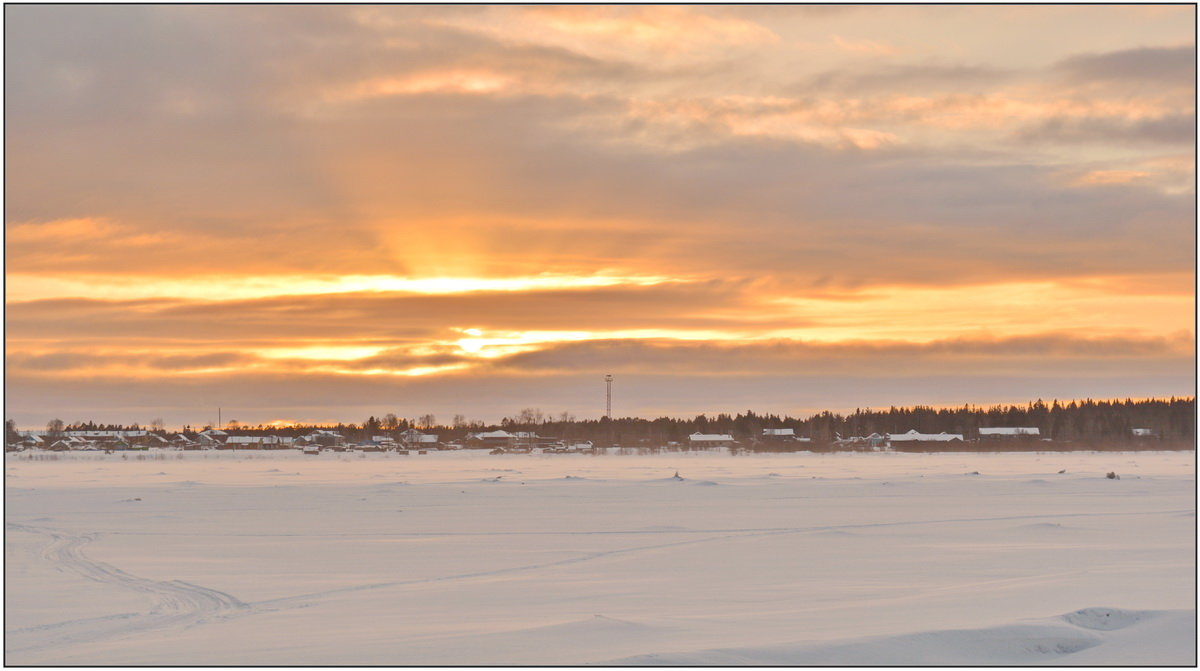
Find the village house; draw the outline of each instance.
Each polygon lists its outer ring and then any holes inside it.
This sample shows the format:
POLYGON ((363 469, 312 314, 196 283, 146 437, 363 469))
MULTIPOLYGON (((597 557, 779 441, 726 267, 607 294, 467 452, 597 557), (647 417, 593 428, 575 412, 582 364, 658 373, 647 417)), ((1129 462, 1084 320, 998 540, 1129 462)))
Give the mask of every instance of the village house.
POLYGON ((24 448, 42 448, 45 444, 44 438, 34 432, 26 431, 20 433, 21 438, 19 442, 19 445, 24 448))
POLYGON ((1036 427, 982 427, 978 429, 980 440, 1001 440, 1036 439, 1040 437, 1040 429, 1036 427))
POLYGON ((62 432, 62 435, 66 436, 82 438, 86 440, 97 441, 108 439, 123 438, 128 439, 141 438, 150 434, 150 432, 145 430, 72 430, 62 432))
POLYGON ((208 429, 198 433, 197 440, 201 447, 211 449, 221 447, 229 436, 226 432, 215 429, 208 429))
POLYGON ((762 435, 757 439, 761 442, 772 443, 811 442, 811 438, 807 437, 797 436, 793 428, 771 428, 762 430, 762 435))
POLYGON ((386 450, 380 442, 373 439, 365 439, 354 445, 351 449, 356 449, 363 452, 382 452, 386 450))
POLYGON ((316 430, 306 436, 308 443, 319 445, 323 447, 343 448, 345 444, 345 438, 340 434, 334 431, 328 430, 316 430))
POLYGON ((559 449, 565 447, 565 441, 562 440, 556 437, 533 434, 531 443, 544 450, 551 449, 559 449))
POLYGON ((881 434, 873 432, 867 436, 853 436, 846 438, 842 438, 839 434, 834 441, 834 445, 851 449, 860 450, 881 450, 887 446, 887 437, 881 434))
POLYGON ((689 436, 689 445, 693 447, 729 447, 736 444, 731 434, 704 434, 696 432, 689 436))
POLYGON ((196 450, 200 449, 200 445, 198 441, 191 437, 183 433, 176 433, 167 437, 168 444, 173 448, 187 450, 196 450))
POLYGON ((50 442, 46 449, 53 451, 57 451, 80 450, 89 447, 94 447, 91 442, 78 436, 67 435, 50 442))
MULTIPOLYGON (((531 452, 534 448, 542 445, 542 438, 534 432, 519 432, 512 432, 513 440, 512 450, 525 452, 531 452)), ((554 439, 550 439, 545 442, 548 444, 556 442, 554 439)))
POLYGON ((436 449, 438 442, 438 435, 434 434, 426 434, 416 429, 411 428, 404 431, 399 434, 399 441, 405 448, 414 449, 432 448, 436 449))
POLYGON ((134 443, 142 447, 166 447, 170 446, 170 441, 165 437, 153 432, 149 432, 144 435, 134 439, 134 443))
POLYGON ((898 443, 947 442, 957 441, 962 442, 964 439, 962 434, 950 434, 943 432, 936 434, 923 434, 918 432, 914 429, 902 434, 887 434, 888 441, 893 444, 898 443))
POLYGON ((466 447, 473 448, 497 448, 504 449, 513 446, 517 438, 515 434, 502 430, 487 432, 469 433, 466 438, 465 443, 466 447))
POLYGON ((229 436, 221 447, 225 449, 284 449, 292 446, 294 439, 287 437, 283 437, 272 435, 266 436, 229 436))

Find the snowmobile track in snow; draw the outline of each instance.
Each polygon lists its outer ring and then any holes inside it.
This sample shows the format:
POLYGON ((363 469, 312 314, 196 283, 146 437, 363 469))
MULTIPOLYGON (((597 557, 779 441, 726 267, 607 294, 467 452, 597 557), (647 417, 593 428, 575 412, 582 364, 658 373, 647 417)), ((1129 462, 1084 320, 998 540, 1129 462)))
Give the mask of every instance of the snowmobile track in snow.
POLYGON ((92 560, 82 552, 82 547, 96 539, 96 534, 74 534, 52 529, 6 522, 6 529, 48 536, 52 541, 41 551, 41 558, 59 570, 72 572, 87 579, 147 594, 155 603, 149 611, 69 621, 6 631, 6 648, 9 652, 30 651, 123 636, 166 627, 186 627, 249 609, 248 605, 226 593, 179 580, 159 581, 135 576, 103 562, 92 560))

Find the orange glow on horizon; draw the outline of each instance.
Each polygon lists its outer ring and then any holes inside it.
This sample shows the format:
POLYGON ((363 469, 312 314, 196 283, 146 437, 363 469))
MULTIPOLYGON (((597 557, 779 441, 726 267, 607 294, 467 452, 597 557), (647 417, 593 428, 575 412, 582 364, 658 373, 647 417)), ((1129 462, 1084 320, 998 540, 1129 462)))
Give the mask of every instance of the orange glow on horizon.
POLYGON ((130 275, 41 275, 14 273, 8 275, 6 302, 14 302, 83 297, 106 300, 136 300, 154 298, 201 300, 248 300, 281 296, 316 295, 364 292, 388 292, 435 295, 496 291, 509 292, 623 286, 647 286, 682 281, 660 276, 622 276, 602 274, 578 275, 545 274, 522 277, 429 277, 421 278, 375 275, 309 276, 300 275, 199 277, 186 279, 166 277, 141 277, 130 275))

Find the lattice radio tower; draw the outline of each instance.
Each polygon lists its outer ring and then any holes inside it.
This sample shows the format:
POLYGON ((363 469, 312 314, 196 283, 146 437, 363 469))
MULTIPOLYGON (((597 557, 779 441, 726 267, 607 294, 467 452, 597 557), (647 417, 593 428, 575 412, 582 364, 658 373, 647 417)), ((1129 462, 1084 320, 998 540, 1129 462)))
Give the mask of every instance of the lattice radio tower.
POLYGON ((614 375, 608 374, 605 376, 606 386, 606 417, 611 421, 611 395, 613 376, 614 375))

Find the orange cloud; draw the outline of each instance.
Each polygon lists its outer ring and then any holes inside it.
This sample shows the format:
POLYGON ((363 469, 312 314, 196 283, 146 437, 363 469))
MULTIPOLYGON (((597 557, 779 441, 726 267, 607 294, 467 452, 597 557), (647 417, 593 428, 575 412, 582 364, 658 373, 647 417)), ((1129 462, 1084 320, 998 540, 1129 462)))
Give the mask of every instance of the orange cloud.
POLYGON ((1131 170, 1095 170, 1087 173, 1076 179, 1074 183, 1079 186, 1109 185, 1118 184, 1128 184, 1141 181, 1151 176, 1150 172, 1131 170))
MULTIPOLYGON (((741 286, 666 284, 641 287, 550 289, 417 295, 373 292, 281 296, 238 301, 192 303, 162 300, 143 303, 53 300, 9 304, 10 365, 26 374, 63 378, 121 374, 135 377, 211 375, 245 371, 375 376, 485 375, 492 369, 543 351, 560 351, 567 343, 640 343, 683 353, 685 344, 773 351, 779 343, 802 343, 807 347, 869 352, 873 347, 930 349, 934 343, 988 341, 1032 342, 1049 334, 1075 343, 1097 339, 1113 343, 1104 356, 1122 354, 1121 342, 1153 341, 1157 334, 1172 333, 1172 354, 1192 337, 1192 296, 1180 288, 1188 278, 1164 275, 1152 283, 1129 287, 1121 277, 1096 277, 1076 283, 1011 283, 945 288, 921 287, 873 287, 868 290, 806 296, 761 283, 741 286), (353 337, 345 336, 345 324, 356 324, 353 337), (90 328, 82 334, 76 326, 83 320, 90 328)), ((975 349, 981 367, 1001 364, 985 360, 999 351, 975 349)), ((1124 354, 1138 353, 1131 344, 1124 354)))
POLYGON ((672 6, 647 7, 581 6, 531 6, 512 11, 495 11, 484 14, 462 14, 430 21, 436 25, 447 25, 497 37, 511 43, 533 43, 567 49, 592 56, 642 60, 656 58, 681 59, 706 58, 713 48, 770 44, 780 40, 775 33, 762 24, 740 17, 711 15, 703 8, 672 6))
POLYGON ((998 92, 986 95, 933 95, 893 94, 866 98, 846 97, 797 98, 735 95, 683 99, 635 98, 629 101, 628 116, 663 127, 657 135, 642 136, 643 140, 684 147, 714 142, 701 131, 716 131, 736 136, 754 136, 789 139, 841 148, 876 149, 934 131, 944 134, 938 140, 947 142, 954 136, 992 130, 1013 133, 1032 125, 1070 121, 1100 121, 1126 124, 1166 118, 1178 111, 1178 105, 1161 100, 1048 99, 1042 96, 998 92))
MULTIPOLYGON (((630 102, 629 114, 640 121, 652 123, 664 128, 659 134, 668 145, 710 144, 712 139, 698 133, 689 137, 686 132, 699 127, 716 130, 735 136, 787 139, 837 148, 876 149, 896 143, 899 139, 895 133, 849 125, 857 122, 848 114, 832 114, 828 104, 818 103, 810 108, 803 108, 800 102, 772 97, 758 99, 742 96, 730 96, 707 100, 684 100, 680 101, 634 100, 630 102)), ((648 136, 650 143, 659 141, 653 136, 648 136)))
POLYGON ((204 300, 219 297, 224 300, 233 300, 288 296, 340 294, 363 292, 391 292, 430 295, 481 292, 571 289, 594 287, 651 286, 680 280, 659 276, 623 276, 604 273, 585 275, 568 275, 549 273, 524 277, 409 277, 378 275, 224 275, 212 275, 184 278, 126 273, 105 275, 68 273, 53 275, 11 273, 8 277, 10 283, 7 301, 27 301, 77 297, 126 301, 153 298, 204 300))
POLYGON ((864 39, 848 39, 844 38, 839 35, 833 35, 831 39, 834 45, 839 49, 850 52, 878 55, 894 55, 900 52, 898 48, 882 42, 864 39))
POLYGON ((518 82, 514 77, 497 72, 481 69, 453 69, 429 71, 405 76, 374 78, 328 94, 327 99, 337 102, 353 101, 392 96, 429 94, 427 93, 445 94, 484 95, 511 92, 518 82))
POLYGON ((129 229, 104 218, 76 218, 46 221, 31 221, 10 223, 6 227, 6 243, 33 243, 54 245, 122 236, 125 244, 149 244, 162 239, 148 235, 127 236, 129 229))

